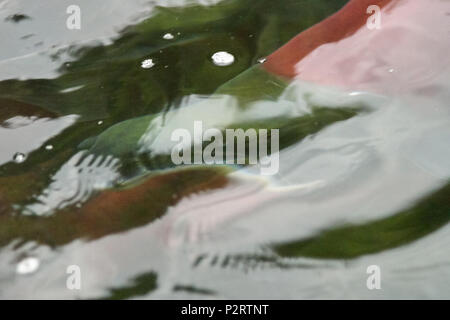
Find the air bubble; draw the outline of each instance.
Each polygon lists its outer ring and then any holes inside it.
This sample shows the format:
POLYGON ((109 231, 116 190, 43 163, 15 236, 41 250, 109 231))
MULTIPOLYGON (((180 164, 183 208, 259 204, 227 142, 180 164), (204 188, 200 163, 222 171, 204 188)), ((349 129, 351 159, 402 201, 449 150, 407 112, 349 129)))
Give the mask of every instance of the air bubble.
POLYGON ((171 40, 174 39, 174 35, 170 33, 166 33, 163 37, 163 39, 167 40, 171 40))
POLYGON ((257 60, 258 63, 263 64, 265 62, 266 62, 267 59, 265 58, 261 58, 257 60))
POLYGON ((235 59, 233 55, 229 53, 224 51, 220 51, 213 54, 211 58, 212 58, 213 63, 218 66, 227 66, 233 64, 235 59))
POLYGON ((29 257, 24 259, 17 264, 16 271, 19 274, 29 274, 34 272, 38 269, 40 264, 39 259, 38 259, 34 257, 29 257))
POLYGON ((14 154, 13 159, 16 163, 21 163, 25 161, 26 157, 26 155, 22 153, 18 152, 14 154))
POLYGON ((142 68, 147 69, 151 68, 155 65, 154 64, 152 59, 147 59, 143 61, 142 60, 141 66, 142 68))

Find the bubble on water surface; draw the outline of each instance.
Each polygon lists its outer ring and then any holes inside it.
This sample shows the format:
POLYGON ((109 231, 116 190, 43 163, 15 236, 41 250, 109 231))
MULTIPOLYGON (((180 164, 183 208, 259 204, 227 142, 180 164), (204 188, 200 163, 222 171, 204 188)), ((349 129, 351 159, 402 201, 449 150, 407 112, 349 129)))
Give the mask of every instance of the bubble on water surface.
POLYGON ((163 37, 163 39, 167 40, 171 40, 174 39, 174 35, 170 33, 166 33, 163 37))
POLYGON ((214 64, 218 66, 226 66, 230 65, 235 62, 234 61, 235 59, 233 55, 229 53, 224 51, 220 51, 213 54, 211 58, 212 58, 214 64))
POLYGON ((258 63, 263 64, 265 62, 266 62, 267 59, 265 58, 261 58, 257 60, 258 63))
POLYGON ((16 268, 16 272, 23 275, 26 274, 30 274, 38 270, 40 264, 39 259, 38 259, 34 257, 27 257, 18 263, 16 268))
POLYGON ((25 161, 26 157, 26 155, 22 153, 18 152, 14 154, 13 159, 16 163, 21 163, 25 161))
POLYGON ((141 66, 142 68, 147 69, 152 68, 154 65, 154 63, 152 59, 147 59, 143 61, 142 60, 141 66))

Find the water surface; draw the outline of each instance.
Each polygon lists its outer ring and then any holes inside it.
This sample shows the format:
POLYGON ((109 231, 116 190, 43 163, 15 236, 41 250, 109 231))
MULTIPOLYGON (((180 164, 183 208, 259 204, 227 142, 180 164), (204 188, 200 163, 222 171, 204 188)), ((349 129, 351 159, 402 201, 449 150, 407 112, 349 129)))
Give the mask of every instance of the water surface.
POLYGON ((37 5, 16 1, 0 1, 0 39, 7 44, 0 54, 0 298, 206 298, 270 298, 274 299, 331 298, 449 298, 450 192, 450 134, 448 37, 450 2, 430 0, 430 10, 418 24, 403 21, 386 27, 412 35, 403 42, 413 50, 389 49, 389 38, 376 49, 386 51, 386 60, 377 60, 362 51, 378 40, 362 34, 318 49, 298 65, 301 77, 291 82, 263 73, 259 61, 303 30, 320 21, 343 6, 346 1, 290 0, 206 1, 112 1, 102 7, 87 1, 79 1, 83 14, 82 31, 70 31, 65 27, 66 9, 71 1, 50 1, 37 5), (170 131, 190 124, 196 119, 213 126, 280 128, 280 173, 269 177, 261 176, 257 167, 215 166, 174 167, 168 156, 170 131), (367 290, 367 269, 371 265, 381 266, 383 290, 367 290), (67 266, 79 265, 82 276, 82 290, 66 289, 67 266), (235 60, 229 66, 216 65, 210 56, 223 51, 232 54, 235 60), (433 32, 425 28, 433 16, 433 32), (400 60, 405 64, 391 65, 384 62, 400 60), (7 18, 21 13, 22 19, 7 18))

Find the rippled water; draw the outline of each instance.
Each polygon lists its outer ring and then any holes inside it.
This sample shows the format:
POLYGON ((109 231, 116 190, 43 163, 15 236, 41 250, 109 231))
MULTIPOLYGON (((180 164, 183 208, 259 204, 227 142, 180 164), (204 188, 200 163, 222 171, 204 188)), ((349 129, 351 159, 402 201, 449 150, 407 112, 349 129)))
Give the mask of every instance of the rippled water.
POLYGON ((299 77, 290 82, 265 74, 261 65, 265 57, 301 31, 339 9, 347 1, 290 0, 276 1, 126 1, 111 1, 103 7, 79 0, 84 18, 81 32, 65 29, 66 9, 70 1, 47 1, 44 6, 17 1, 0 1, 0 39, 8 44, 0 56, 0 298, 289 298, 450 298, 449 226, 450 210, 450 118, 449 1, 429 0, 429 11, 421 11, 424 1, 410 12, 401 0, 387 12, 402 19, 388 20, 382 37, 365 29, 341 41, 319 47, 297 65, 299 77), (167 160, 174 143, 169 138, 175 128, 191 128, 196 119, 211 127, 280 128, 279 173, 262 177, 257 166, 213 166, 175 167, 167 160), (82 290, 69 290, 66 285, 68 265, 80 266, 82 290), (368 290, 366 284, 370 264, 381 268, 382 290, 368 290), (219 65, 231 56, 222 56, 217 66, 213 57, 219 51, 233 56, 233 64, 219 65), (6 18, 19 13, 30 17, 16 22, 6 18))

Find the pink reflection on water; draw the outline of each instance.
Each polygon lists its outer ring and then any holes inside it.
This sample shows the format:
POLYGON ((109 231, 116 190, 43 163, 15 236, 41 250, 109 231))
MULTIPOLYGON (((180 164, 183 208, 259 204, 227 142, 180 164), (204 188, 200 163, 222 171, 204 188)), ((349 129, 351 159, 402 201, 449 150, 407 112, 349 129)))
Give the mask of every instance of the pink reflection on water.
POLYGON ((332 42, 321 45, 298 62, 295 67, 297 78, 322 84, 342 87, 346 89, 370 91, 385 94, 402 94, 419 90, 424 94, 432 95, 436 88, 430 88, 430 81, 439 75, 450 66, 450 56, 448 52, 450 45, 450 5, 449 1, 432 0, 428 1, 416 0, 398 0, 383 8, 381 14, 381 29, 370 30, 365 24, 353 35, 336 42, 332 42))

